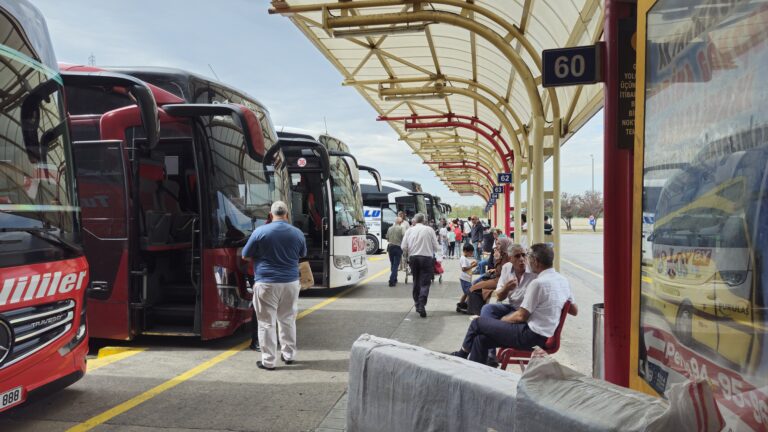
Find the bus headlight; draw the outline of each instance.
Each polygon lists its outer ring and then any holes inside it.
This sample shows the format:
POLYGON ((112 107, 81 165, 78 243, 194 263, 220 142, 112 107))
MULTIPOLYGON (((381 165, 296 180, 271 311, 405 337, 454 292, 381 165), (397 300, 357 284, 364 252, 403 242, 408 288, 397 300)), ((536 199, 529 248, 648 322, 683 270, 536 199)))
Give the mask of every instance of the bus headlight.
POLYGON ((334 256, 334 266, 339 269, 343 269, 345 267, 352 267, 351 257, 347 256, 334 256))
POLYGON ((74 337, 64 346, 59 349, 58 352, 62 357, 68 354, 78 345, 84 340, 87 332, 87 328, 86 313, 84 305, 82 309, 81 314, 79 325, 76 333, 74 337))
POLYGON ((729 287, 735 287, 741 285, 746 281, 747 275, 747 271, 725 271, 721 270, 719 272, 721 280, 725 282, 729 287))

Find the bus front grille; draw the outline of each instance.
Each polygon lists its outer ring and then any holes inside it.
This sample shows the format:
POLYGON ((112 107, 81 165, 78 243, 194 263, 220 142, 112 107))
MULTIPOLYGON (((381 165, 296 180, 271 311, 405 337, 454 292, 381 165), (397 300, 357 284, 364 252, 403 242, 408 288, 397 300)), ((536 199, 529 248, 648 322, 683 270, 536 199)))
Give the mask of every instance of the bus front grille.
POLYGON ((13 334, 13 343, 10 354, 0 368, 5 368, 26 358, 49 345, 61 337, 72 328, 75 312, 75 300, 65 300, 32 307, 23 308, 2 313, 2 317, 10 324, 13 334))

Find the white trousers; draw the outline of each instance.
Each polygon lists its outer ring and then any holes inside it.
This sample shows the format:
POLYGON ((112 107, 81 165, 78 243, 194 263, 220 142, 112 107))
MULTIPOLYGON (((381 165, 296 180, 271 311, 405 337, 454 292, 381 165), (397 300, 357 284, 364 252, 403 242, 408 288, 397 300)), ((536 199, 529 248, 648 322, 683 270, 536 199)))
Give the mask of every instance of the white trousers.
POLYGON ((279 323, 279 337, 281 348, 281 353, 286 360, 293 360, 296 353, 296 318, 298 310, 297 302, 300 289, 299 280, 293 282, 283 283, 255 282, 253 301, 258 323, 258 334, 262 356, 262 364, 266 367, 274 367, 276 362, 277 338, 276 323, 279 323))
POLYGON ((446 238, 446 240, 442 240, 442 245, 441 243, 442 249, 442 255, 447 258, 449 254, 449 243, 446 238))

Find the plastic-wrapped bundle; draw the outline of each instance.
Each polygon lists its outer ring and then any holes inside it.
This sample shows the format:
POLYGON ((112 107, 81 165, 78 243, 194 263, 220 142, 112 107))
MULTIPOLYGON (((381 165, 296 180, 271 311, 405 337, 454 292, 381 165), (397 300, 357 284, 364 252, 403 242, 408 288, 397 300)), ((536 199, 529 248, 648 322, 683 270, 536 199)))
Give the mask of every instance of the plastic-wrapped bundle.
POLYGON ((514 430, 516 389, 520 376, 516 374, 491 368, 477 363, 391 340, 364 334, 354 344, 351 352, 349 376, 349 396, 347 426, 348 431, 389 431, 393 432, 430 431, 462 432, 495 430, 500 432, 514 430))
POLYGON ((705 382, 689 382, 672 386, 667 393, 667 400, 653 397, 600 380, 585 376, 558 363, 541 351, 535 354, 518 385, 516 430, 529 432, 563 430, 571 432, 628 431, 673 431, 677 432, 696 431, 720 431, 724 424, 716 405, 709 385, 705 382))

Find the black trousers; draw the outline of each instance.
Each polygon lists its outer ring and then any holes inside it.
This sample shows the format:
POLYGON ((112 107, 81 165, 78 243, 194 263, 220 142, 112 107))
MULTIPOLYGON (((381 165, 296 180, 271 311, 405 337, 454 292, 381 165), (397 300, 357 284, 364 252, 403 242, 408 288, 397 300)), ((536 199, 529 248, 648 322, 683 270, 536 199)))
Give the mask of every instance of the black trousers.
POLYGON ((462 348, 470 353, 468 358, 473 361, 486 364, 489 350, 499 347, 510 347, 520 349, 531 349, 535 346, 543 347, 547 338, 535 333, 529 328, 527 323, 509 323, 494 318, 481 316, 471 322, 463 343, 462 348))
POLYGON ((434 273, 434 258, 427 256, 410 256, 409 261, 413 282, 413 300, 417 308, 423 308, 426 306, 430 288, 434 273))
POLYGON ((480 315, 482 307, 486 305, 486 301, 483 299, 482 290, 478 290, 469 293, 467 301, 468 307, 468 313, 471 315, 480 315))

